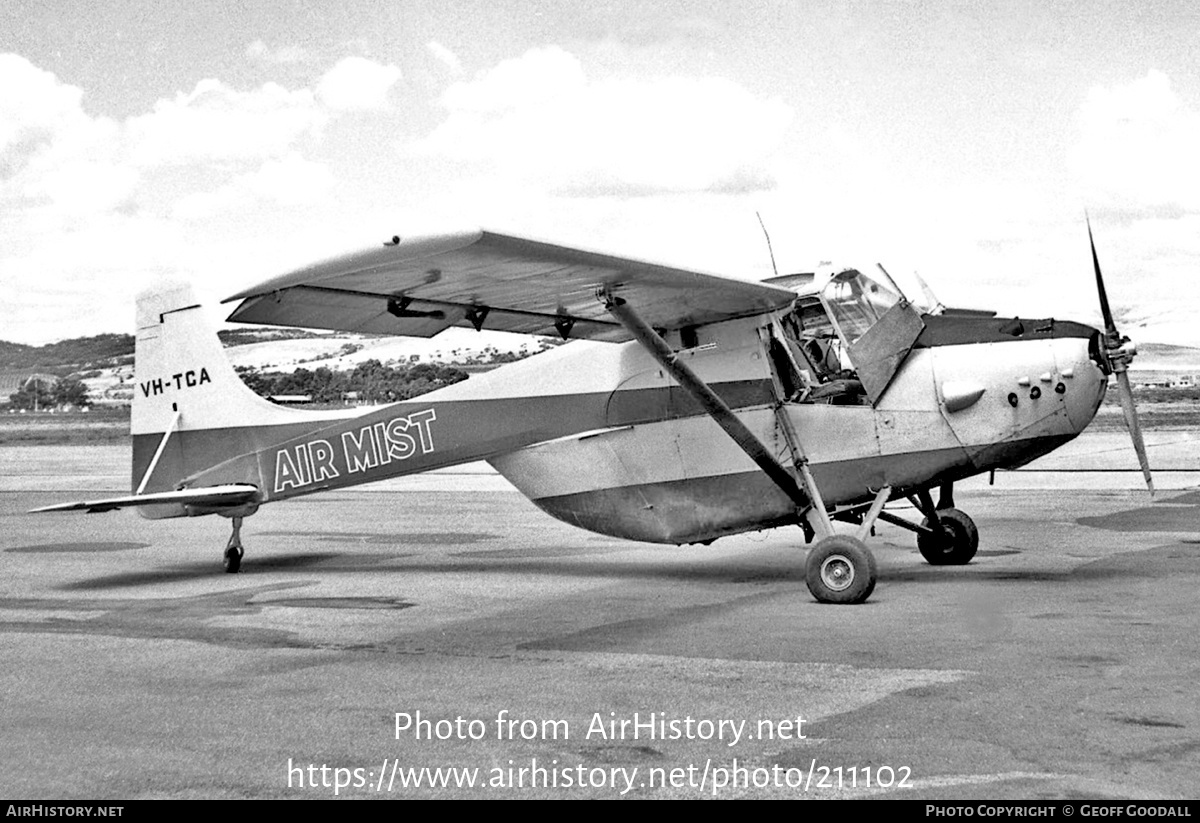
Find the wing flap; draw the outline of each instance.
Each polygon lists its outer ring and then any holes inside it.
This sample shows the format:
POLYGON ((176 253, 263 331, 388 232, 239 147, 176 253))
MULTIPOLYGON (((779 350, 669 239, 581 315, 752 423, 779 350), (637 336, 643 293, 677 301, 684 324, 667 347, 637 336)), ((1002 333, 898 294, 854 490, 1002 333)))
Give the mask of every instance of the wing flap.
POLYGON ((463 319, 466 312, 458 307, 451 308, 448 315, 445 307, 414 301, 402 310, 396 302, 390 303, 402 316, 389 314, 389 297, 372 294, 298 285, 277 293, 248 297, 230 318, 249 323, 279 325, 379 334, 398 334, 397 328, 403 327, 405 336, 431 337, 463 319))
MULTIPOLYGON (((321 287, 295 286, 278 293, 247 298, 229 319, 249 323, 292 326, 376 334, 432 337, 450 326, 474 327, 470 314, 480 311, 479 307, 424 300, 405 300, 401 298, 321 287)), ((615 322, 601 322, 558 314, 552 315, 487 307, 487 313, 482 318, 481 327, 493 330, 542 335, 560 335, 566 323, 572 336, 606 340, 628 339, 624 329, 615 322)))
POLYGON ((30 510, 30 513, 61 511, 85 511, 91 513, 109 511, 126 507, 159 504, 178 504, 218 509, 243 505, 254 502, 258 499, 258 490, 255 486, 240 484, 228 485, 143 494, 51 505, 30 510))
POLYGON ((672 329, 746 316, 785 307, 796 298, 790 289, 483 231, 409 239, 321 263, 263 282, 226 300, 242 300, 228 318, 236 321, 430 337, 450 325, 473 326, 484 309, 483 328, 538 334, 560 333, 568 325, 572 337, 612 340, 628 340, 628 334, 609 316, 597 295, 603 291, 624 298, 653 327, 672 329))

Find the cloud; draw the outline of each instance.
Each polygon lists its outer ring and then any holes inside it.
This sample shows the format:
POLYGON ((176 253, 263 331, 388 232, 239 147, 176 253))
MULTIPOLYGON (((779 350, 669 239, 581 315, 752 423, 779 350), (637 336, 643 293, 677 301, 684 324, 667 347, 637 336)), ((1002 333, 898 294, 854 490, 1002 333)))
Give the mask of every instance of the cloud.
POLYGON ((527 116, 530 109, 558 104, 571 95, 586 89, 587 81, 581 63, 576 57, 557 47, 529 50, 523 57, 503 61, 492 69, 478 74, 474 80, 452 84, 442 96, 441 103, 451 114, 451 118, 470 115, 498 117, 508 115, 527 116))
POLYGON ((381 64, 363 57, 352 56, 343 59, 322 76, 316 87, 316 94, 321 103, 335 110, 369 110, 386 108, 388 104, 388 93, 401 76, 400 69, 394 66, 381 64))
POLYGON ((71 126, 82 114, 80 108, 82 92, 79 88, 61 83, 54 74, 38 68, 19 55, 6 53, 0 55, 0 158, 17 148, 18 144, 46 142, 51 135, 71 126))
POLYGON ((114 214, 95 215, 68 228, 52 230, 27 216, 21 230, 33 232, 29 243, 15 249, 6 245, 0 256, 0 299, 6 311, 3 339, 38 343, 105 332, 132 330, 131 296, 164 277, 187 274, 188 258, 179 251, 189 246, 179 227, 159 218, 114 214))
MULTIPOLYGON (((91 115, 83 108, 84 93, 17 55, 0 53, 0 297, 6 309, 4 338, 42 342, 70 334, 87 334, 123 326, 133 293, 165 276, 188 277, 203 272, 209 286, 235 276, 266 238, 279 236, 273 223, 262 221, 270 211, 312 205, 331 195, 335 178, 327 166, 315 160, 327 127, 350 104, 376 104, 399 71, 366 62, 343 61, 326 74, 323 96, 311 88, 291 90, 274 83, 242 90, 212 78, 158 101, 150 111, 121 120, 91 115), (339 83, 357 77, 365 80, 356 97, 338 91, 339 83)), ((289 246, 305 247, 310 236, 289 246)))
POLYGON ((48 212, 74 221, 89 214, 109 211, 125 202, 138 183, 138 172, 120 164, 120 127, 113 119, 89 117, 82 109, 82 90, 59 81, 52 73, 41 70, 17 55, 0 54, 0 201, 12 216, 22 209, 32 209, 43 215, 48 212))
POLYGON ((199 82, 192 92, 177 94, 173 100, 159 100, 151 113, 133 118, 127 124, 131 161, 140 166, 177 165, 196 162, 231 160, 253 160, 284 155, 303 137, 317 136, 329 116, 318 104, 313 93, 306 89, 291 91, 275 83, 268 83, 253 91, 238 91, 215 79, 206 79, 199 82))
POLYGON ((1140 212, 1169 210, 1200 211, 1200 120, 1200 111, 1176 95, 1167 76, 1159 71, 1150 71, 1146 76, 1126 84, 1093 88, 1078 115, 1079 139, 1071 151, 1070 165, 1089 203, 1099 206, 1140 212))
POLYGON ((328 167, 323 164, 306 160, 295 152, 281 159, 268 161, 255 171, 241 175, 216 190, 196 192, 176 202, 172 211, 173 216, 184 219, 202 219, 219 214, 242 211, 265 203, 283 207, 309 205, 319 202, 334 186, 334 178, 328 167))
POLYGON ((23 189, 23 194, 36 201, 47 202, 62 218, 73 219, 96 214, 104 214, 123 207, 132 198, 141 178, 136 170, 116 162, 88 159, 77 155, 48 165, 42 173, 32 176, 23 189))
POLYGON ((246 56, 256 62, 271 64, 291 64, 304 61, 307 57, 306 51, 301 47, 297 45, 284 46, 274 49, 269 48, 260 38, 248 45, 245 52, 246 56))
POLYGON ((427 51, 440 62, 448 68, 454 75, 458 75, 462 73, 462 67, 461 62, 455 53, 436 41, 431 41, 426 44, 427 51))
POLYGON ((1166 74, 1152 69, 1143 77, 1125 83, 1093 88, 1077 113, 1077 138, 1069 153, 1068 162, 1084 204, 1091 210, 1092 223, 1112 300, 1128 308, 1129 332, 1136 340, 1198 344, 1194 324, 1186 321, 1200 313, 1200 292, 1193 286, 1200 263, 1200 174, 1200 102, 1179 96, 1166 74))
POLYGON ((449 116, 427 137, 408 147, 412 151, 492 166, 496 173, 562 193, 596 196, 708 191, 743 191, 771 187, 772 181, 764 162, 781 143, 794 112, 780 100, 759 98, 728 79, 667 77, 645 80, 616 77, 591 81, 577 58, 556 46, 531 50, 519 59, 507 60, 470 81, 452 84, 440 99, 449 116))

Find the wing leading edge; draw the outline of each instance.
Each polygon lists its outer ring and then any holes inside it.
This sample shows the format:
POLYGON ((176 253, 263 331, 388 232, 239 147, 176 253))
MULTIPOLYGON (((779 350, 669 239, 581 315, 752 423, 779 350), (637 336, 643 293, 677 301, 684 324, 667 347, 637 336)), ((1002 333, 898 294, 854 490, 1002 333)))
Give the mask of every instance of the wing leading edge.
POLYGON ((336 258, 265 281, 223 301, 241 300, 228 319, 232 321, 385 334, 430 337, 451 326, 613 341, 630 340, 629 334, 607 313, 597 295, 601 290, 623 298, 653 327, 676 330, 788 307, 796 295, 788 289, 480 230, 461 233, 413 238, 395 238, 381 247, 336 258))

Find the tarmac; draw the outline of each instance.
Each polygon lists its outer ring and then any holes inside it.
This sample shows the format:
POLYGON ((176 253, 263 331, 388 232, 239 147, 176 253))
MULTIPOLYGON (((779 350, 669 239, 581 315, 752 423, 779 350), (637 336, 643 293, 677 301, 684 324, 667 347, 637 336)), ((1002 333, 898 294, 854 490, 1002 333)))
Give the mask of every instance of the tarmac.
POLYGON ((128 490, 128 450, 121 447, 25 447, 0 449, 0 731, 0 797, 34 799, 245 798, 640 798, 1171 799, 1200 797, 1200 440, 1188 432, 1148 433, 1160 493, 1150 500, 1124 435, 1088 434, 1030 468, 959 484, 955 503, 978 522, 982 549, 966 567, 931 567, 921 559, 910 533, 882 523, 869 543, 879 563, 879 583, 868 604, 847 607, 816 604, 804 586, 804 541, 797 527, 745 534, 702 547, 665 548, 593 535, 548 518, 485 467, 474 466, 268 506, 245 522, 243 572, 226 576, 219 561, 230 527, 222 517, 146 522, 133 513, 27 515, 29 507, 128 490))

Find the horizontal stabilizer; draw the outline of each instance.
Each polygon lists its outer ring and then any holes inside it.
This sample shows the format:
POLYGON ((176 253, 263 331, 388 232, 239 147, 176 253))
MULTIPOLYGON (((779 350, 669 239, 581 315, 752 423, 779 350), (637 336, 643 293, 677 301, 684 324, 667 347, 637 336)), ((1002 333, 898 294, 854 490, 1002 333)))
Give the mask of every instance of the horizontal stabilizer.
POLYGON ((238 506, 254 502, 258 499, 258 490, 256 486, 241 484, 226 485, 134 495, 53 505, 34 509, 29 513, 60 511, 85 511, 91 513, 109 511, 126 507, 159 504, 172 504, 198 506, 216 509, 238 506))

